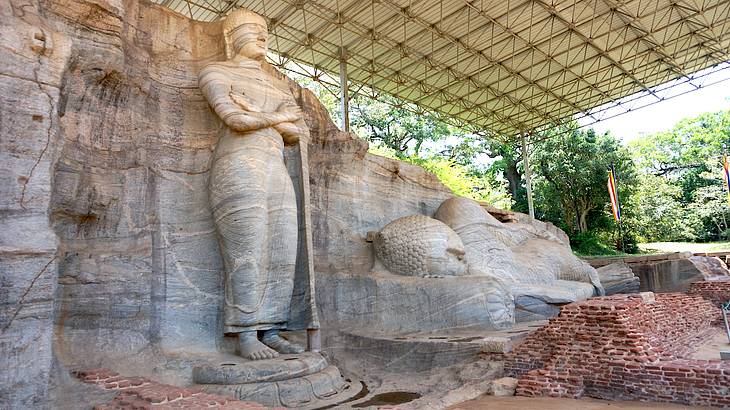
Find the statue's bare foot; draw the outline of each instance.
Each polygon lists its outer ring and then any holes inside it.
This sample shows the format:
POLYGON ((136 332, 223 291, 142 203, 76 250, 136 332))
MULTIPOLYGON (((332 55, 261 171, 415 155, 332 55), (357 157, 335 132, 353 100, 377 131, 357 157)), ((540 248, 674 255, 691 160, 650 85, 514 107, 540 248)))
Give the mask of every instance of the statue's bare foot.
POLYGON ((279 353, 258 340, 256 331, 252 332, 243 332, 239 334, 239 341, 240 355, 251 360, 257 360, 272 359, 278 357, 279 353))
POLYGON ((280 353, 285 354, 294 354, 303 353, 304 349, 300 346, 296 344, 290 342, 280 336, 276 330, 268 330, 270 331, 265 331, 262 340, 263 343, 280 353))

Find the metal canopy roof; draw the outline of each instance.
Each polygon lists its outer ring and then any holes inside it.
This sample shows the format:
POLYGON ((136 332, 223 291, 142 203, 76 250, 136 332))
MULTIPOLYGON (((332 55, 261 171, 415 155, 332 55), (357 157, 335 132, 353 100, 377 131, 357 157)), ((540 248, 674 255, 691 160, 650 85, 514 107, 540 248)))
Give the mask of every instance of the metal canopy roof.
POLYGON ((291 60, 337 75, 341 59, 346 59, 349 81, 386 93, 480 129, 502 136, 523 134, 579 117, 597 120, 601 113, 627 104, 627 96, 639 94, 640 98, 661 102, 667 96, 653 87, 671 81, 697 88, 695 72, 709 68, 699 77, 730 67, 730 0, 576 0, 572 1, 528 0, 313 0, 155 0, 160 4, 198 20, 215 20, 236 7, 246 7, 268 18, 270 23, 270 48, 281 57, 281 63, 291 60))

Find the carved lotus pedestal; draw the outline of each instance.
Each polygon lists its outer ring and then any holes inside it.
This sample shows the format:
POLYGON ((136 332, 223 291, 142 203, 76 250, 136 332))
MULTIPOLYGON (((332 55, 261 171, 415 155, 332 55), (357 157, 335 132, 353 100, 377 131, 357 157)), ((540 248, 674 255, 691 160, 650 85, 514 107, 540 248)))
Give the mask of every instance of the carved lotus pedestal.
POLYGON ((254 401, 267 406, 278 407, 316 408, 328 405, 338 404, 349 400, 361 390, 361 384, 344 379, 338 368, 332 365, 318 352, 307 352, 299 354, 282 355, 274 359, 251 361, 235 355, 223 355, 193 368, 193 381, 208 392, 230 396, 240 400, 254 401))

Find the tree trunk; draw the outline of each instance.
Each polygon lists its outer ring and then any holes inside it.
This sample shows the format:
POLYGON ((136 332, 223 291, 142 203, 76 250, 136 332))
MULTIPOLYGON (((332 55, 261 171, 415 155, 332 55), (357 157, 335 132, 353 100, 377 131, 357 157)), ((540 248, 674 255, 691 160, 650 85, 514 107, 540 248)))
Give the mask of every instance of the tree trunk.
POLYGON ((579 230, 582 234, 583 233, 588 231, 587 222, 587 217, 589 210, 582 210, 581 212, 580 210, 579 223, 579 230))
POLYGON ((521 183, 522 177, 517 168, 517 163, 511 160, 507 160, 506 158, 506 164, 504 172, 505 179, 507 179, 509 192, 515 202, 519 201, 518 200, 518 193, 521 183))

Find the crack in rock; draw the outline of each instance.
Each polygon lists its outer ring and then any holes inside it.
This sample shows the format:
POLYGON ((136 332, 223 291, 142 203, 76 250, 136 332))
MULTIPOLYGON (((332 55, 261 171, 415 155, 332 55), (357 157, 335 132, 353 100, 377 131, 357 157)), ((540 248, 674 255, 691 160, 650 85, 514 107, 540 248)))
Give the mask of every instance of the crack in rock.
MULTIPOLYGON (((40 91, 47 97, 49 106, 48 115, 49 122, 46 131, 46 140, 43 149, 28 173, 27 177, 23 181, 19 202, 22 209, 26 210, 25 202, 25 198, 27 187, 33 175, 35 170, 46 153, 50 145, 54 123, 53 117, 55 109, 55 106, 53 98, 48 91, 44 88, 39 76, 39 71, 43 65, 42 53, 38 54, 37 64, 33 70, 34 79, 40 91)), ((41 29, 42 34, 46 36, 45 30, 41 29)), ((46 50, 44 44, 44 51, 46 50)))
POLYGON ((36 282, 49 267, 57 258, 57 255, 56 254, 34 277, 18 301, 17 306, 13 314, 7 324, 2 329, 3 332, 7 331, 20 312, 23 306, 25 299, 36 282))

